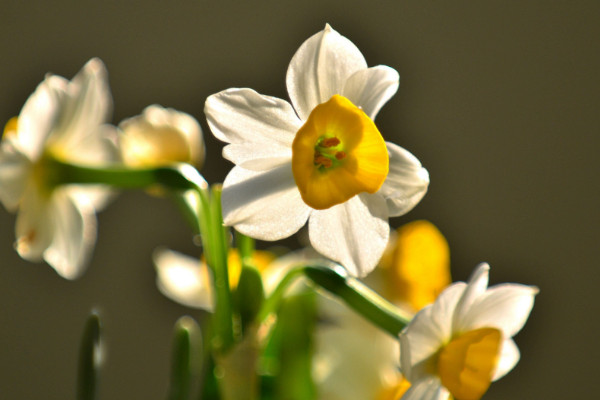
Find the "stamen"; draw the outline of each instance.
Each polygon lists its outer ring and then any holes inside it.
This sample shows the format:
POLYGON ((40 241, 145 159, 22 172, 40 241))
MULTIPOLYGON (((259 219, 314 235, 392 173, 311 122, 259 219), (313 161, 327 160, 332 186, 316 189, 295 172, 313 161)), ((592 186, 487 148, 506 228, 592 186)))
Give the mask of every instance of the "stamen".
POLYGON ((333 163, 332 160, 318 153, 315 153, 314 164, 322 167, 327 168, 331 167, 333 163))
POLYGON ((346 153, 342 151, 338 151, 335 155, 335 157, 337 160, 341 160, 345 158, 346 157, 346 153))
POLYGON ((330 138, 326 138, 322 140, 319 144, 320 147, 327 148, 334 147, 340 144, 340 140, 336 137, 332 137, 330 138))

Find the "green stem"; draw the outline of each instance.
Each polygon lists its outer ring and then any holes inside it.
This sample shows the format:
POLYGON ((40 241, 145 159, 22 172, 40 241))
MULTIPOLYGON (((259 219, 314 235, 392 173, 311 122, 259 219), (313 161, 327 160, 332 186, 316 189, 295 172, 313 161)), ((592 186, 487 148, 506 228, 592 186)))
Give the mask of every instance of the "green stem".
POLYGON ((298 267, 292 269, 283 277, 269 297, 265 300, 257 317, 258 323, 263 323, 269 315, 277 311, 277 310, 286 291, 291 284, 304 274, 304 267, 298 267))
POLYGON ((146 188, 156 185, 160 185, 176 190, 205 189, 208 185, 195 168, 188 164, 176 164, 169 166, 135 169, 118 166, 104 167, 91 167, 66 163, 53 158, 48 158, 46 162, 51 174, 51 178, 53 185, 66 184, 104 184, 119 188, 146 188))
POLYGON ((403 313, 395 306, 358 280, 347 275, 346 271, 340 267, 336 269, 320 266, 307 266, 303 268, 305 276, 312 280, 316 284, 325 289, 331 293, 336 295, 355 311, 392 336, 397 337, 404 327, 410 322, 411 318, 408 314, 403 313))
POLYGON ((357 279, 350 277, 342 267, 334 269, 323 266, 317 265, 313 266, 305 266, 292 269, 285 275, 271 295, 264 302, 257 319, 262 323, 269 315, 277 310, 286 291, 295 280, 303 275, 319 286, 337 296, 347 305, 374 324, 391 335, 396 337, 411 320, 411 316, 403 312, 357 279))
POLYGON ((205 246, 205 252, 209 253, 209 264, 212 268, 214 276, 214 284, 216 295, 215 317, 216 319, 216 341, 214 344, 217 349, 221 351, 225 351, 229 349, 234 342, 232 302, 231 289, 229 285, 228 266, 227 262, 228 254, 227 231, 223 224, 221 206, 221 188, 218 186, 213 186, 209 202, 210 218, 210 224, 208 227, 207 234, 203 235, 204 239, 208 241, 208 246, 205 246))
POLYGON ((255 247, 255 243, 254 239, 247 236, 239 232, 235 231, 235 237, 237 248, 240 254, 240 259, 243 265, 247 265, 251 261, 255 247))

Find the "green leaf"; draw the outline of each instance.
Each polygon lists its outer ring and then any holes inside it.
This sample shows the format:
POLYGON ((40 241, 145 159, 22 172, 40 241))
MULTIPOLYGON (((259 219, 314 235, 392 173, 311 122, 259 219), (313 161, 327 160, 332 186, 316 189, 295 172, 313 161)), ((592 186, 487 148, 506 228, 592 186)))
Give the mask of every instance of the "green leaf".
POLYGON ((260 361, 260 369, 263 375, 261 382, 261 399, 266 400, 310 400, 316 398, 316 388, 312 378, 312 359, 314 351, 313 335, 317 319, 317 312, 316 293, 309 291, 289 296, 283 299, 277 314, 277 321, 260 361))
POLYGON ((101 343, 101 328, 100 317, 96 312, 92 312, 85 324, 80 347, 77 387, 77 400, 92 400, 97 399, 99 371, 101 364, 101 354, 102 350, 101 343))
POLYGON ((187 316, 183 316, 176 322, 174 330, 170 385, 168 395, 168 400, 188 400, 191 394, 198 383, 199 372, 201 360, 201 351, 202 345, 201 332, 199 327, 195 320, 187 316))
POLYGON ((255 320, 261 308, 264 298, 264 290, 261 276, 259 271, 253 267, 243 265, 240 276, 237 288, 233 294, 233 304, 240 317, 242 331, 242 335, 255 320))

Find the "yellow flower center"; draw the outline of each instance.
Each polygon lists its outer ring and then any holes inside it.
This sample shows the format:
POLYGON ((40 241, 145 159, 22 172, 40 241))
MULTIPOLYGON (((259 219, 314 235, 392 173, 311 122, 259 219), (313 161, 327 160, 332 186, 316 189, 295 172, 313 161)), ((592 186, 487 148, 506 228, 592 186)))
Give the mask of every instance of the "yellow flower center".
POLYGON ((502 339, 502 333, 496 328, 480 328, 463 334, 455 338, 441 350, 438 360, 438 374, 443 384, 457 400, 479 400, 489 387, 498 362, 502 339))
POLYGON ((292 147, 292 170, 296 184, 305 203, 315 209, 326 209, 345 202, 357 194, 364 192, 373 193, 377 192, 385 180, 389 170, 389 156, 385 142, 373 121, 359 108, 343 96, 334 95, 330 100, 315 107, 304 124, 296 134, 292 147))

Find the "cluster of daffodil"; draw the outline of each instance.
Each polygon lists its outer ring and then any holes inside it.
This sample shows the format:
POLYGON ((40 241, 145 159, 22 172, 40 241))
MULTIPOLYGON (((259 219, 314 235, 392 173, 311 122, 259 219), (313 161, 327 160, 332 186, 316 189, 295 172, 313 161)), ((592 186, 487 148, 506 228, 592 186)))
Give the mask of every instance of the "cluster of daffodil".
MULTIPOLYGON (((62 278, 75 279, 84 272, 96 238, 96 214, 123 188, 138 188, 174 198, 202 243, 202 258, 185 256, 164 248, 154 253, 158 290, 174 301, 203 311, 200 326, 189 316, 179 321, 175 330, 173 368, 168 399, 337 399, 478 400, 493 382, 512 369, 520 357, 512 338, 527 321, 537 288, 510 283, 487 289, 489 266, 480 264, 468 282, 450 283, 448 243, 430 222, 414 221, 391 233, 387 218, 406 214, 426 193, 430 177, 415 156, 396 144, 385 142, 374 121, 379 109, 398 91, 399 73, 387 66, 369 67, 356 45, 328 26, 302 43, 289 64, 286 79, 290 102, 236 87, 209 96, 204 111, 212 134, 224 142, 223 156, 235 164, 222 185, 209 186, 198 172, 205 156, 200 124, 188 114, 154 105, 116 127, 108 124, 112 103, 104 65, 97 59, 90 60, 71 81, 49 74, 26 102, 20 114, 6 124, 0 151, 0 199, 8 211, 16 211, 16 251, 26 260, 47 262, 62 278), (254 250, 254 239, 277 241, 297 233, 307 222, 310 246, 291 252, 254 250)), ((82 341, 79 399, 95 399, 99 344, 99 316, 91 316, 82 341)))

